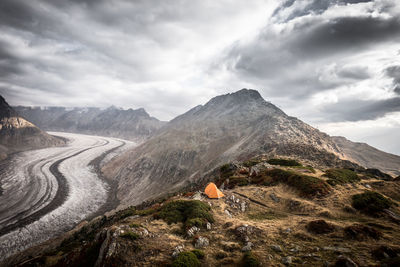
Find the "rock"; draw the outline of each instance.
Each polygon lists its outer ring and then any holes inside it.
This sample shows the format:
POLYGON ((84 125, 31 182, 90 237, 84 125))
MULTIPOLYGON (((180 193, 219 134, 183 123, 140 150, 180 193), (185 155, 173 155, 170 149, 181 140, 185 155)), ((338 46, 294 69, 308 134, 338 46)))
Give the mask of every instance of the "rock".
POLYGON ((212 228, 211 223, 207 222, 206 224, 206 228, 207 230, 211 230, 212 228))
POLYGON ((241 212, 245 212, 246 210, 246 202, 242 202, 241 204, 240 202, 240 206, 241 212))
POLYGON ((242 247, 241 251, 242 249, 242 253, 243 252, 251 251, 253 245, 252 242, 247 242, 247 244, 243 247, 242 247))
POLYGON ((197 191, 192 197, 192 199, 197 200, 203 200, 203 197, 201 192, 199 191, 197 191))
POLYGON ((227 197, 225 201, 229 206, 232 210, 236 210, 241 212, 245 212, 246 211, 248 207, 248 203, 246 201, 242 200, 238 197, 232 194, 228 197, 227 197))
POLYGON ((172 257, 175 258, 182 252, 184 251, 184 245, 179 245, 175 247, 172 254, 172 257))
POLYGON ((323 247, 323 250, 327 251, 331 251, 343 253, 351 253, 351 250, 349 248, 339 247, 335 247, 325 246, 327 247, 323 247))
POLYGON ((311 221, 306 225, 306 229, 310 232, 316 234, 326 234, 335 231, 335 226, 326 222, 325 220, 314 220, 316 221, 311 221))
POLYGON ((334 266, 341 267, 357 267, 358 265, 353 261, 349 258, 342 255, 341 254, 338 258, 338 259, 334 265, 334 266))
POLYGON ((232 217, 231 213, 227 210, 224 210, 224 212, 229 218, 233 218, 232 217))
POLYGON ((200 237, 197 238, 195 242, 195 248, 201 248, 205 247, 209 245, 209 241, 208 238, 200 236, 200 237))
POLYGON ((282 263, 285 265, 290 265, 292 262, 292 257, 291 256, 287 256, 283 258, 282 259, 282 263))
POLYGON ((250 226, 246 224, 245 224, 238 227, 234 230, 235 234, 241 241, 245 242, 245 243, 249 241, 249 235, 262 233, 261 232, 261 230, 253 226, 250 226))
POLYGON ((192 226, 192 227, 188 229, 186 233, 188 235, 186 236, 192 237, 201 230, 199 229, 201 228, 195 227, 197 226, 192 226))
POLYGON ((276 203, 279 203, 280 201, 280 199, 274 194, 276 193, 272 193, 269 195, 272 200, 276 203))
POLYGON ((371 189, 371 186, 369 184, 365 184, 365 187, 369 189, 371 189))
POLYGON ((271 249, 275 251, 276 252, 282 252, 283 251, 280 245, 271 245, 271 247, 270 245, 271 249))

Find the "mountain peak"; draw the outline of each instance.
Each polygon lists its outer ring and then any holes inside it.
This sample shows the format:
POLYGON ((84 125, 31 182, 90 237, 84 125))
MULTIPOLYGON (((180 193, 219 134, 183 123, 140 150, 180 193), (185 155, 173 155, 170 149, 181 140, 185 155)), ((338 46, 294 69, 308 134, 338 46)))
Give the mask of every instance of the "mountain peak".
POLYGON ((260 99, 264 100, 260 94, 257 90, 244 88, 240 90, 230 94, 231 96, 239 98, 246 98, 258 100, 260 99))
POLYGON ((0 95, 0 119, 10 117, 17 116, 17 114, 9 105, 4 98, 0 95))
POLYGON ((235 92, 217 96, 213 98, 208 102, 211 103, 219 103, 227 101, 233 102, 237 104, 245 104, 251 102, 265 102, 265 101, 257 90, 244 88, 240 90, 235 92))

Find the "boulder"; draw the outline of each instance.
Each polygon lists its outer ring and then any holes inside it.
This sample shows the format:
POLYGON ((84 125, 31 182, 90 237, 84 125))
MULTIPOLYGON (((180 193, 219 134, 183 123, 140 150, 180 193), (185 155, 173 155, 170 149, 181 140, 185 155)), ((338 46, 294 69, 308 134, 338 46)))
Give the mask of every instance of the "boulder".
POLYGON ((184 245, 179 245, 175 247, 172 254, 172 257, 175 258, 182 252, 184 251, 184 245))
POLYGON ((251 242, 247 242, 245 246, 241 248, 242 252, 244 252, 251 251, 253 246, 253 243, 251 242))
POLYGON ((198 237, 195 241, 195 248, 201 248, 205 247, 209 245, 209 241, 208 238, 200 236, 201 237, 198 237))
POLYGON ((192 227, 188 229, 186 233, 188 237, 192 237, 197 234, 200 230, 201 229, 195 226, 192 226, 192 227))

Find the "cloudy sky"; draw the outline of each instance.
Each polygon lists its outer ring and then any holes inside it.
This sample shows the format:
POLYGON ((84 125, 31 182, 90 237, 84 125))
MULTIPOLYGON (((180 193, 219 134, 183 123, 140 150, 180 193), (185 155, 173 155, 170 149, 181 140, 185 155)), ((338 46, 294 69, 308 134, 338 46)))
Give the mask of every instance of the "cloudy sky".
POLYGON ((253 88, 259 90, 263 97, 281 108, 290 115, 295 116, 332 135, 343 135, 354 141, 363 141, 389 152, 400 154, 400 35, 400 5, 397 0, 276 0, 188 1, 183 0, 143 1, 106 0, 102 1, 88 0, 0 0, 0 93, 13 105, 107 106, 112 105, 136 108, 143 107, 152 115, 163 120, 168 120, 196 105, 204 103, 211 97, 243 88, 253 88))

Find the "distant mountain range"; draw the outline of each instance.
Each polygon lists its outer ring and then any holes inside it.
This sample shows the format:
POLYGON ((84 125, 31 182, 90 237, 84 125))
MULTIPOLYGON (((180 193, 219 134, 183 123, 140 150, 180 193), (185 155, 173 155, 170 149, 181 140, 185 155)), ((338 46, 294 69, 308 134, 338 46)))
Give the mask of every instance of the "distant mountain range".
POLYGON ((41 128, 48 131, 58 131, 115 137, 135 141, 140 143, 146 140, 166 123, 152 117, 142 108, 134 110, 132 109, 124 110, 113 106, 106 109, 94 108, 82 108, 48 107, 44 108, 38 107, 29 107, 17 106, 13 108, 23 116, 41 128))
POLYGON ((272 104, 264 100, 258 92, 254 90, 243 89, 237 92, 215 97, 203 106, 197 106, 169 122, 145 143, 117 157, 106 165, 103 169, 106 176, 119 182, 118 196, 122 204, 137 204, 147 199, 154 198, 193 182, 197 182, 214 168, 230 161, 249 159, 254 156, 262 154, 273 156, 284 156, 301 159, 312 165, 331 167, 350 167, 357 168, 357 163, 367 168, 379 168, 393 175, 400 175, 400 157, 377 150, 363 144, 355 143, 342 138, 333 138, 326 134, 321 132, 296 118, 288 116, 281 110, 272 104))
POLYGON ((1 95, 0 98, 0 159, 6 158, 8 154, 15 152, 21 151, 65 144, 65 140, 50 135, 40 129, 31 122, 22 117, 11 107, 9 105, 1 95))

